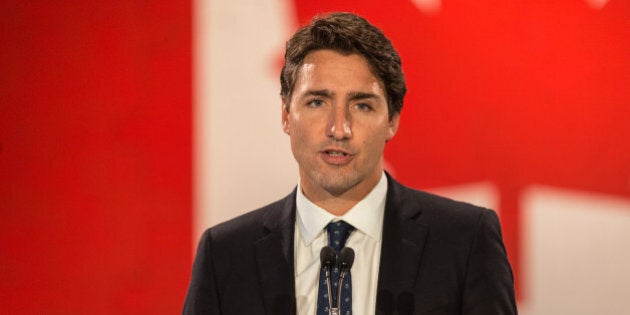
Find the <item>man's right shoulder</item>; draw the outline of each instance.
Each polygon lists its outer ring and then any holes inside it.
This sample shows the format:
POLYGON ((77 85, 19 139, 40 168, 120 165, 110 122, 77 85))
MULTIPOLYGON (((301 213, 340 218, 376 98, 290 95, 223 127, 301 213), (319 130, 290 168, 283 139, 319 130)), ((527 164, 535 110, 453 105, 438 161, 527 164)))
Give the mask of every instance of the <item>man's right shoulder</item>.
POLYGON ((295 191, 287 196, 281 199, 257 209, 250 211, 209 228, 204 233, 203 238, 211 237, 215 243, 227 239, 234 240, 234 238, 247 239, 258 238, 268 232, 269 228, 273 228, 279 224, 288 223, 295 215, 295 191))

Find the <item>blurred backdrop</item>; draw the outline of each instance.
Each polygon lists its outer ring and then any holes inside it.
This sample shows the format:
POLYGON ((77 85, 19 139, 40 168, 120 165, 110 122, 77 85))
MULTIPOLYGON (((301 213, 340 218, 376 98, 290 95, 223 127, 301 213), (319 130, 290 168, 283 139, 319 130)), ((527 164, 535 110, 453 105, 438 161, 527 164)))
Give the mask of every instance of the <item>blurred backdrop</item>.
POLYGON ((515 272, 521 314, 628 314, 630 307, 624 300, 630 290, 630 129, 630 2, 617 0, 514 1, 413 0, 387 1, 224 0, 183 2, 179 1, 27 2, 7 0, 0 7, 0 314, 167 314, 180 313, 198 237, 205 228, 285 196, 295 186, 298 172, 280 123, 279 75, 285 39, 319 12, 350 11, 364 16, 387 33, 401 55, 409 89, 404 105, 399 133, 388 145, 385 156, 388 171, 405 184, 492 208, 499 213, 510 260, 515 272))

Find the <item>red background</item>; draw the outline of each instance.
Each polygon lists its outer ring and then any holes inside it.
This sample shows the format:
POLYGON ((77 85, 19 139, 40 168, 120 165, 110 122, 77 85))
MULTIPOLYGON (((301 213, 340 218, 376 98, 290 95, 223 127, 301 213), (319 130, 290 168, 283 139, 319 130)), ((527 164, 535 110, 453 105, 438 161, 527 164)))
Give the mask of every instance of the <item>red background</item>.
MULTIPOLYGON (((112 1, 88 3, 77 1, 41 2, 4 1, 0 6, 0 250, 0 297, 3 312, 23 314, 119 314, 171 314, 180 312, 189 277, 192 258, 192 191, 191 8, 190 4, 166 0, 145 2, 112 1)), ((409 87, 399 134, 389 145, 385 156, 402 182, 415 187, 436 187, 479 181, 492 181, 500 191, 500 209, 506 243, 519 285, 519 295, 523 297, 519 245, 521 241, 519 198, 525 186, 540 184, 630 197, 630 90, 630 2, 612 0, 600 10, 589 7, 585 1, 445 1, 438 15, 423 14, 409 1, 294 1, 295 13, 301 25, 318 12, 342 10, 360 13, 386 32, 400 52, 409 87)))
POLYGON ((191 4, 165 0, 144 2, 114 1, 95 2, 75 1, 3 1, 1 6, 0 103, 0 314, 174 314, 180 312, 191 267, 191 219, 191 4))

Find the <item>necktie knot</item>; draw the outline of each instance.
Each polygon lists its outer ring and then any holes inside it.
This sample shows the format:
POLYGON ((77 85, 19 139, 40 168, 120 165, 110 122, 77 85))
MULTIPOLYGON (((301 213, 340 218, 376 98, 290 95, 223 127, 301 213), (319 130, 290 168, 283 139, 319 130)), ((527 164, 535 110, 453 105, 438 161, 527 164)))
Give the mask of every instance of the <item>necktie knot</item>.
POLYGON ((333 222, 329 223, 326 227, 328 233, 329 239, 329 244, 335 251, 339 252, 344 246, 349 236, 354 229, 354 227, 344 221, 333 222))

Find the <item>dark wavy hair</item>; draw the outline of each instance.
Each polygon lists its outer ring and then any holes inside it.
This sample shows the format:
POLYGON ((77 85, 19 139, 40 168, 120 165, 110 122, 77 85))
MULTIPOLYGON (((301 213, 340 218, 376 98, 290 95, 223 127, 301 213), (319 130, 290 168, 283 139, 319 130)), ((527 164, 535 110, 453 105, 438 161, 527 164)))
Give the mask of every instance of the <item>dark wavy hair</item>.
POLYGON ((400 113, 403 105, 403 99, 407 89, 401 66, 401 59, 390 41, 381 30, 371 24, 362 17, 349 13, 333 13, 328 15, 315 17, 310 24, 298 30, 286 43, 285 63, 280 75, 281 87, 281 94, 288 111, 291 96, 299 71, 306 56, 315 50, 329 49, 345 54, 359 54, 367 60, 375 76, 381 80, 384 86, 387 98, 389 118, 391 119, 395 113, 400 113))

